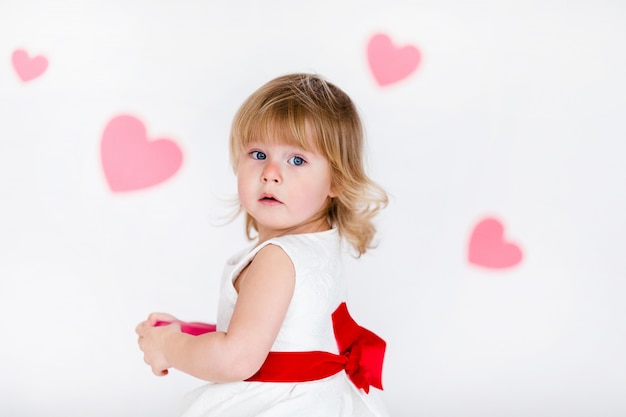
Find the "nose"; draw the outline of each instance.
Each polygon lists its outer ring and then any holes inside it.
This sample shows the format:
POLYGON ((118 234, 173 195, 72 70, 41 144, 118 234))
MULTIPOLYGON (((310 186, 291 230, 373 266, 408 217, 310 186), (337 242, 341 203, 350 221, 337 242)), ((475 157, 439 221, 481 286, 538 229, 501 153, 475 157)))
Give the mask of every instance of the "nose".
POLYGON ((280 183, 282 182, 282 178, 279 166, 275 163, 269 161, 265 166, 262 173, 261 182, 265 183, 269 182, 280 183))

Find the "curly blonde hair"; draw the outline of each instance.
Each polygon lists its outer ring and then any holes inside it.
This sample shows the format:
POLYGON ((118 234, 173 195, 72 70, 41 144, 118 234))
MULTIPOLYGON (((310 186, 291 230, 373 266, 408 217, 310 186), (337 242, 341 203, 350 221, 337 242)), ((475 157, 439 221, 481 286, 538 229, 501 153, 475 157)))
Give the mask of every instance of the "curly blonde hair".
MULTIPOLYGON (((318 75, 301 73, 285 75, 274 79, 259 88, 241 105, 233 120, 230 138, 230 152, 231 164, 236 173, 239 160, 244 149, 253 141, 269 141, 276 140, 305 149, 311 148, 311 138, 316 151, 328 159, 331 169, 331 182, 336 194, 327 205, 327 219, 361 256, 370 248, 376 231, 372 218, 389 203, 385 190, 367 176, 364 166, 364 138, 362 124, 355 106, 347 94, 318 75), (307 136, 307 128, 311 130, 307 136)), ((256 220, 246 213, 246 236, 252 240, 252 230, 257 231, 256 220)))

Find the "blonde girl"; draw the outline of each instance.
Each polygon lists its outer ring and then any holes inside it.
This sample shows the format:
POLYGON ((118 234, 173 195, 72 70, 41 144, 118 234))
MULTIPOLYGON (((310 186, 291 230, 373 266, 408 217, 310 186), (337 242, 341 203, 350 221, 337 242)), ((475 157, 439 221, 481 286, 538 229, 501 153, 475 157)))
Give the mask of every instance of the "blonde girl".
POLYGON ((340 261, 345 241, 358 257, 371 248, 376 230, 372 219, 387 203, 386 192, 367 176, 363 164, 363 128, 356 109, 347 93, 315 74, 290 74, 272 80, 257 90, 242 104, 233 121, 230 140, 230 159, 237 178, 239 203, 246 218, 246 234, 254 242, 227 261, 221 285, 216 331, 193 336, 184 332, 185 324, 168 314, 153 313, 136 328, 145 361, 156 375, 164 375, 173 368, 210 382, 191 394, 182 415, 186 417, 205 416, 382 416, 387 414, 376 397, 382 386, 382 365, 386 343, 373 333, 357 325, 349 315, 346 304, 347 288, 340 261), (158 322, 172 323, 166 326, 154 326, 158 322))

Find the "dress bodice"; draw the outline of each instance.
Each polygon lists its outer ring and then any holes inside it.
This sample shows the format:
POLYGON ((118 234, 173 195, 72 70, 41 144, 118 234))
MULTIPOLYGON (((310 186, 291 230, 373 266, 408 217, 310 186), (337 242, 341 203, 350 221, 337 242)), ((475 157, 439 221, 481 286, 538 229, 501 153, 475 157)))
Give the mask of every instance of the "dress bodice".
POLYGON ((238 253, 227 262, 221 282, 221 293, 217 324, 217 330, 226 332, 237 300, 237 292, 234 287, 234 281, 238 275, 252 260, 259 250, 270 244, 281 247, 293 262, 295 273, 295 286, 294 293, 283 324, 272 347, 271 351, 304 351, 319 350, 337 353, 337 347, 332 326, 331 315, 337 307, 346 297, 346 285, 342 276, 341 255, 341 241, 335 228, 323 232, 289 235, 271 239, 238 253))

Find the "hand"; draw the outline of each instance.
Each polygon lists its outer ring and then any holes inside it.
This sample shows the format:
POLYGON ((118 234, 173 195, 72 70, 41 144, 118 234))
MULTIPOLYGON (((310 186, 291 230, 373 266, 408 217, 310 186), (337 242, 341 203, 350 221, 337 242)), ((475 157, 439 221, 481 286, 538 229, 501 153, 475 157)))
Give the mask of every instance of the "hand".
POLYGON ((163 313, 151 313, 147 320, 140 323, 136 328, 136 332, 138 336, 138 341, 139 347, 144 354, 144 362, 148 364, 152 369, 153 373, 158 376, 163 376, 168 374, 168 370, 171 366, 168 362, 165 355, 165 345, 167 338, 174 334, 181 332, 180 324, 177 323, 177 319, 173 316, 163 313), (170 321, 172 324, 160 327, 153 327, 157 321, 170 321))

